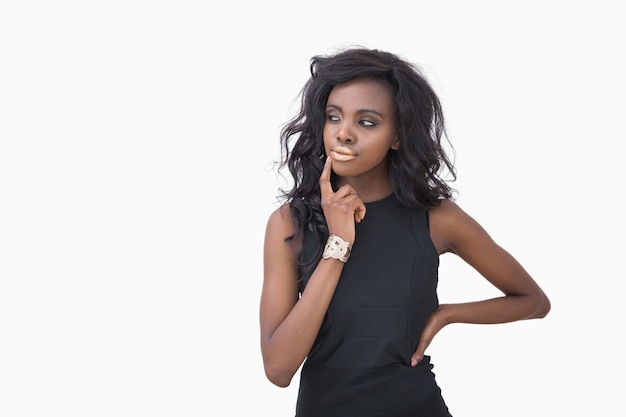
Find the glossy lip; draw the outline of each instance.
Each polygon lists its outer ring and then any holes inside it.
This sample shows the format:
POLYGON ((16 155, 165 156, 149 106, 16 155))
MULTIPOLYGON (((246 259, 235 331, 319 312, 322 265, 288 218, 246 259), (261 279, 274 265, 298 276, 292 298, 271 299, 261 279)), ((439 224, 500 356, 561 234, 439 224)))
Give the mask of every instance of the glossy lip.
POLYGON ((352 151, 348 148, 344 146, 336 146, 330 150, 330 154, 333 159, 341 162, 348 161, 354 159, 358 155, 352 151))

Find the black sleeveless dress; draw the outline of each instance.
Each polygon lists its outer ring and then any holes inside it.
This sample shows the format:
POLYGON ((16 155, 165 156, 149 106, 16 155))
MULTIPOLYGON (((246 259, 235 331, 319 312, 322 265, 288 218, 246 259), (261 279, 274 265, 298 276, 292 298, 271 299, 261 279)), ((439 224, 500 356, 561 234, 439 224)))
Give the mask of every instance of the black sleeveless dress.
MULTIPOLYGON (((438 306, 437 289, 439 257, 430 237, 427 212, 403 206, 393 194, 384 199, 366 204, 366 218, 356 225, 356 239, 317 338, 302 368, 296 410, 296 417, 437 417, 450 416, 432 371, 433 367, 427 355, 415 368, 410 366, 411 357, 427 319, 438 306)), ((310 255, 313 249, 310 234, 304 233, 303 256, 310 255)), ((309 276, 301 278, 300 291, 305 291, 309 276)))

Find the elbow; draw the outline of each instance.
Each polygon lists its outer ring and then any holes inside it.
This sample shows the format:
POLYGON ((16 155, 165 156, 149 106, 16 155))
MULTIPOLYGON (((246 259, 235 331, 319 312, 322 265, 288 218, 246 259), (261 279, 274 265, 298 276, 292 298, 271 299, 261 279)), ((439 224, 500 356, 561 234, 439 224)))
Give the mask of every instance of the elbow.
POLYGON ((265 375, 270 382, 278 387, 285 388, 289 386, 295 373, 299 367, 291 363, 285 356, 284 352, 274 350, 268 343, 262 343, 261 350, 265 375))
POLYGON ((551 304, 547 296, 542 292, 534 303, 535 307, 531 313, 528 318, 533 319, 538 319, 545 318, 551 309, 551 304))
POLYGON ((537 313, 537 318, 543 318, 547 316, 551 309, 551 305, 550 301, 546 295, 544 294, 542 298, 542 301, 537 313))
POLYGON ((265 374, 268 380, 273 384, 279 387, 284 388, 288 387, 290 385, 293 375, 294 374, 283 370, 277 369, 266 364, 265 367, 265 374))
POLYGON ((264 370, 267 378, 271 383, 279 387, 284 388, 289 386, 296 371, 291 369, 284 361, 277 360, 271 357, 276 355, 270 355, 264 352, 263 359, 264 370))

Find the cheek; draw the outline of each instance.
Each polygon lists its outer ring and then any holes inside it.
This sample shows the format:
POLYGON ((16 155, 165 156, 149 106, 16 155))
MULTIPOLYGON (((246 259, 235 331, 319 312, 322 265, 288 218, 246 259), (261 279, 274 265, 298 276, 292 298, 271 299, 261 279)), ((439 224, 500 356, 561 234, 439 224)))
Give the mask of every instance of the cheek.
POLYGON ((326 123, 323 129, 323 142, 325 147, 327 148, 330 143, 330 139, 332 136, 330 129, 326 123))

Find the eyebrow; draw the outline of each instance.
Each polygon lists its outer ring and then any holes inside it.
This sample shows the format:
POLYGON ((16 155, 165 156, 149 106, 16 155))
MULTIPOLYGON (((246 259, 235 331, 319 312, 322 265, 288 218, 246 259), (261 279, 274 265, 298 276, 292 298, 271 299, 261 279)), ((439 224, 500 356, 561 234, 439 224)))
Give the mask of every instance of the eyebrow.
MULTIPOLYGON (((384 119, 384 118, 383 114, 382 114, 376 110, 370 109, 360 109, 356 111, 358 112, 356 113, 371 113, 375 114, 384 119)), ((344 110, 339 106, 331 104, 330 104, 326 106, 327 109, 332 108, 341 112, 344 110)))

